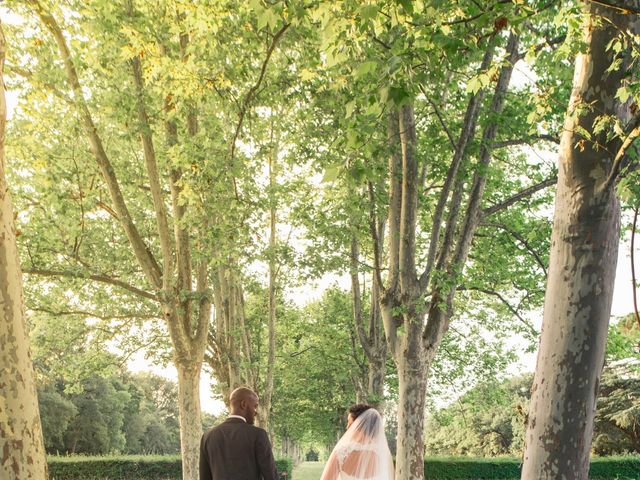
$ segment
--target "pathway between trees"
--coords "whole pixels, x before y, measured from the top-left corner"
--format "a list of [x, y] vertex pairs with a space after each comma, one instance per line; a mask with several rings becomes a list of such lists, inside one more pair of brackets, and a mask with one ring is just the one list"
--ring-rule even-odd
[[292, 475], [292, 480], [319, 480], [324, 466], [324, 462], [303, 462], [295, 468]]

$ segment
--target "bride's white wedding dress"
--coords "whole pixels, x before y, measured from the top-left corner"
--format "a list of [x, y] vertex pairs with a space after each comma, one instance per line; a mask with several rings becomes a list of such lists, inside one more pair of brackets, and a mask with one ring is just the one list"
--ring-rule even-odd
[[374, 409], [369, 409], [362, 413], [345, 433], [334, 449], [324, 469], [321, 480], [394, 480], [394, 468], [392, 459], [384, 433], [384, 426], [379, 413]]

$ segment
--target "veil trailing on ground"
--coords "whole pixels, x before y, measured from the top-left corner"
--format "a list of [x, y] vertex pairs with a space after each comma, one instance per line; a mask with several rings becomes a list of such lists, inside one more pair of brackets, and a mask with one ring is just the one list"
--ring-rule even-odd
[[385, 435], [382, 417], [375, 409], [371, 408], [360, 414], [338, 442], [331, 455], [324, 469], [320, 480], [394, 480], [394, 466]]

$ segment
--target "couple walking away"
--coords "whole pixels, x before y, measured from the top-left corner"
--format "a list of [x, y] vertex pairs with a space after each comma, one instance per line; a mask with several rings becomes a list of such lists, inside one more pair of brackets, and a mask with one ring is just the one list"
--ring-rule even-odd
[[[253, 425], [259, 401], [257, 394], [248, 388], [240, 387], [233, 391], [230, 396], [231, 414], [223, 423], [207, 431], [202, 437], [200, 453], [200, 480], [274, 480], [278, 478], [270, 442], [266, 431]], [[338, 442], [331, 454], [321, 476], [321, 480], [394, 480], [394, 466], [384, 432], [383, 420], [377, 410], [370, 405], [358, 404], [349, 409], [347, 430]]]

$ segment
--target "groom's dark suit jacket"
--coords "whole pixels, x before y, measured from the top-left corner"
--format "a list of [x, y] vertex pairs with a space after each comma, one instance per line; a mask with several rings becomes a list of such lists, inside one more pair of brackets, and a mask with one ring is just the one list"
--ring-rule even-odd
[[200, 452], [200, 480], [276, 480], [277, 476], [275, 464], [270, 442], [265, 430], [248, 424], [240, 418], [230, 418], [221, 424], [207, 431], [202, 437]]

